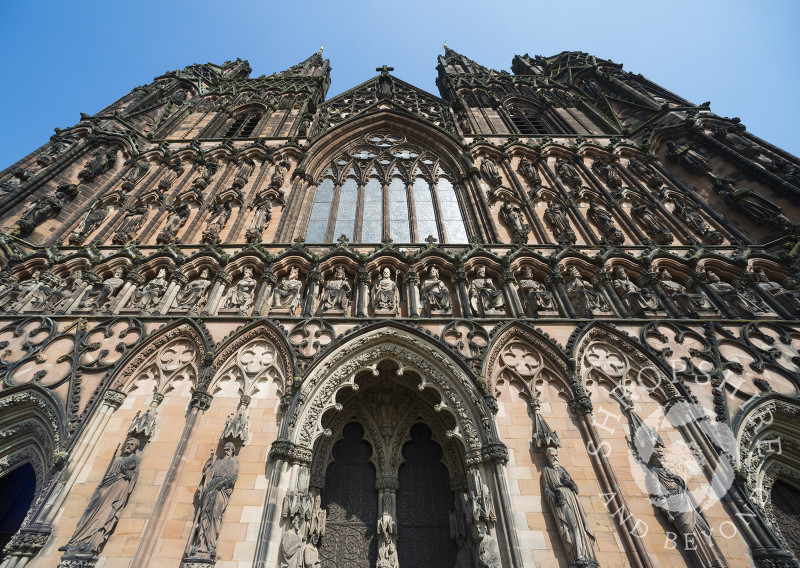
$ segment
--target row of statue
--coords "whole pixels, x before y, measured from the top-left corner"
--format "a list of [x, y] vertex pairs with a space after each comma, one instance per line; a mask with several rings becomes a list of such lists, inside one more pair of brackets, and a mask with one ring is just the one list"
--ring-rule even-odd
[[[750, 318], [782, 308], [786, 317], [800, 315], [800, 293], [793, 279], [787, 279], [783, 285], [770, 279], [762, 269], [745, 277], [749, 285], [745, 286], [741, 278], [734, 283], [724, 282], [716, 272], [709, 270], [699, 274], [707, 287], [705, 294], [696, 284], [692, 292], [675, 280], [667, 268], [662, 268], [648, 286], [639, 286], [632, 281], [623, 266], [616, 266], [608, 279], [610, 289], [606, 288], [601, 272], [591, 280], [585, 279], [578, 268], [572, 264], [563, 274], [563, 297], [560, 302], [558, 286], [547, 287], [537, 280], [530, 266], [524, 266], [518, 277], [518, 293], [528, 317], [559, 317], [566, 299], [577, 316], [590, 318], [601, 313], [640, 316], [668, 312], [665, 297], [683, 316], [697, 318], [700, 312], [714, 310], [722, 301], [733, 316]], [[96, 313], [109, 313], [125, 289], [126, 303], [116, 309], [148, 315], [180, 310], [199, 315], [206, 307], [212, 285], [209, 268], [202, 269], [196, 278], [179, 287], [166, 299], [170, 284], [166, 268], [160, 268], [154, 277], [136, 286], [126, 286], [124, 267], [116, 266], [105, 280], [79, 268], [64, 276], [35, 270], [29, 279], [21, 281], [7, 274], [0, 287], [0, 310], [12, 313], [33, 310], [49, 313], [63, 313], [86, 310]], [[465, 287], [471, 313], [478, 317], [505, 317], [508, 297], [480, 265], [476, 268], [473, 279]], [[321, 282], [314, 294], [319, 314], [348, 315], [356, 294], [344, 268], [338, 265], [330, 278]], [[418, 288], [420, 311], [428, 317], [453, 315], [452, 286], [443, 281], [436, 266], [432, 266]], [[306, 301], [307, 290], [296, 265], [269, 291], [268, 304], [273, 313], [295, 316]], [[401, 285], [399, 270], [393, 275], [387, 266], [371, 287], [368, 300], [377, 316], [399, 316], [401, 301], [406, 294]], [[245, 267], [239, 280], [224, 293], [219, 304], [220, 310], [230, 310], [239, 315], [249, 315], [254, 306], [258, 285], [252, 267]], [[617, 299], [623, 308], [614, 304]]]

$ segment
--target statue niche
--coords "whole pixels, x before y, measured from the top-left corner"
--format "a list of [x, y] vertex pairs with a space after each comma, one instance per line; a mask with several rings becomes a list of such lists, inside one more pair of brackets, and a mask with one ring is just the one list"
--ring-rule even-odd
[[377, 280], [373, 286], [371, 298], [376, 317], [377, 316], [394, 316], [399, 313], [400, 299], [399, 289], [397, 283], [399, 272], [396, 272], [394, 281], [391, 277], [391, 270], [386, 266], [382, 271], [381, 278]]
[[225, 298], [224, 310], [231, 310], [243, 316], [249, 315], [250, 311], [253, 306], [254, 300], [255, 290], [257, 283], [253, 276], [253, 269], [247, 266], [243, 271], [243, 275], [236, 285], [227, 294]]
[[596, 201], [591, 200], [587, 215], [589, 219], [598, 229], [602, 237], [606, 239], [610, 243], [618, 245], [623, 244], [625, 240], [624, 234], [618, 229], [612, 214], [603, 206], [598, 205]]
[[452, 308], [451, 295], [446, 286], [439, 276], [439, 271], [436, 266], [432, 266], [428, 273], [428, 278], [421, 284], [421, 295], [424, 309], [427, 317], [443, 316], [448, 315], [452, 312]]
[[505, 316], [505, 303], [502, 290], [496, 289], [493, 280], [486, 276], [486, 268], [483, 266], [479, 266], [476, 271], [475, 276], [470, 285], [469, 291], [470, 303], [472, 308], [480, 317]]
[[139, 231], [143, 226], [148, 214], [149, 210], [148, 206], [144, 203], [140, 203], [126, 210], [124, 219], [112, 238], [112, 244], [124, 245], [135, 239]]
[[29, 203], [11, 233], [17, 236], [24, 237], [29, 235], [38, 227], [48, 220], [56, 217], [61, 211], [68, 201], [72, 200], [77, 196], [78, 190], [77, 186], [73, 184], [60, 184], [55, 191], [47, 194], [43, 197]]
[[540, 312], [558, 314], [554, 298], [553, 293], [545, 288], [543, 284], [536, 280], [530, 267], [526, 265], [523, 269], [518, 281], [519, 291], [524, 303], [526, 310], [528, 316], [534, 318], [539, 317]]
[[575, 233], [571, 228], [563, 205], [555, 204], [548, 200], [546, 210], [544, 214], [544, 219], [549, 225], [557, 241], [561, 244], [575, 244], [577, 238]]
[[303, 283], [299, 279], [299, 269], [296, 267], [290, 267], [289, 275], [282, 278], [275, 288], [272, 297], [271, 312], [280, 313], [286, 313], [290, 315], [295, 315], [297, 309], [300, 305], [303, 291]]
[[525, 245], [528, 241], [528, 235], [531, 229], [530, 225], [526, 223], [522, 212], [519, 206], [513, 205], [506, 196], [500, 209], [500, 213], [501, 217], [508, 228], [512, 238], [512, 241], [516, 244]]
[[326, 313], [332, 315], [346, 315], [350, 306], [352, 291], [350, 283], [342, 266], [337, 266], [334, 272], [333, 278], [323, 283], [319, 309], [319, 313]]

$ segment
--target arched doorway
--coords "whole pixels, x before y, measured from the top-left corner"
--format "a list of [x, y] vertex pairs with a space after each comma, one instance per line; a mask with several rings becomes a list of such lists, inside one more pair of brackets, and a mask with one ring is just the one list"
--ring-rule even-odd
[[779, 529], [787, 545], [796, 558], [800, 558], [800, 490], [779, 479], [774, 482], [771, 492], [771, 500], [773, 507], [773, 513]]
[[4, 558], [3, 550], [5, 546], [19, 529], [32, 503], [36, 487], [36, 476], [33, 468], [28, 462], [0, 478], [0, 559]]

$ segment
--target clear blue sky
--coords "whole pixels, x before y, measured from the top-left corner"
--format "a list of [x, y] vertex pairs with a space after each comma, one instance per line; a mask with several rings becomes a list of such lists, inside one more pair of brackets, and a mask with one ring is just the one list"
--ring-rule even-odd
[[280, 2], [245, 0], [226, 2], [161, 0], [64, 2], [8, 0], [0, 5], [0, 18], [4, 23], [0, 49], [6, 60], [1, 104], [0, 170], [47, 142], [54, 128], [75, 125], [81, 111], [91, 114], [163, 72], [192, 64], [240, 58], [249, 60], [255, 76], [279, 71], [303, 60], [323, 45], [333, 68], [329, 98], [375, 75], [375, 68], [384, 64], [395, 67], [394, 75], [435, 94], [435, 65], [444, 41], [452, 48], [491, 68], [509, 70], [513, 54], [552, 55], [565, 50], [578, 50], [623, 63], [626, 69], [643, 75], [697, 104], [710, 99], [713, 111], [724, 116], [739, 116], [750, 131], [798, 156], [800, 113], [796, 107], [799, 78], [796, 60], [800, 52], [800, 1], [583, 1], [412, 1], [396, 2], [363, 1]]

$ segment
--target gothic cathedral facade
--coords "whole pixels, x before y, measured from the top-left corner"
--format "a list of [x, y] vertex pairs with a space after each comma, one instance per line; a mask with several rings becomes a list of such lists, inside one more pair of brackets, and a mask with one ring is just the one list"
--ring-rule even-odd
[[48, 143], [0, 173], [0, 373], [0, 567], [5, 568], [268, 568], [799, 567], [800, 555], [800, 159], [753, 135], [736, 119], [721, 117], [614, 63], [581, 52], [513, 57], [511, 73], [489, 69], [447, 47], [437, 62], [439, 97], [404, 82], [384, 65], [371, 80], [329, 99], [330, 66], [321, 51], [286, 71], [253, 78], [247, 61], [194, 65], [164, 74], [69, 128], [57, 129]]

